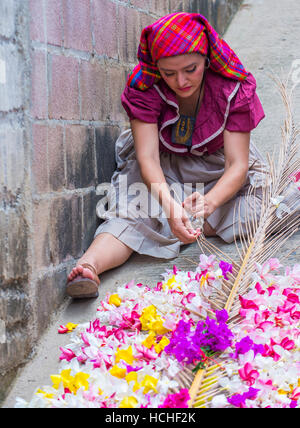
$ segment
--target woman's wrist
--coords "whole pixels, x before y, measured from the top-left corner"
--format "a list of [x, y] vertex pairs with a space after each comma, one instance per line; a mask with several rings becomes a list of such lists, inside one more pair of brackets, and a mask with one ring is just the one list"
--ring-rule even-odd
[[211, 215], [218, 207], [218, 205], [214, 197], [208, 193], [204, 198], [204, 217], [205, 219]]

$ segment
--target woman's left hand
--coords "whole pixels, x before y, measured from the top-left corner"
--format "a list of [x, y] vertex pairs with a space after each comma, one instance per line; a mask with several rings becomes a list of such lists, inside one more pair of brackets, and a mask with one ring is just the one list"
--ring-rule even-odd
[[198, 192], [194, 192], [184, 200], [182, 204], [186, 211], [191, 214], [194, 218], [202, 218], [206, 219], [208, 217], [214, 212], [215, 208], [211, 202], [204, 196], [202, 195]]

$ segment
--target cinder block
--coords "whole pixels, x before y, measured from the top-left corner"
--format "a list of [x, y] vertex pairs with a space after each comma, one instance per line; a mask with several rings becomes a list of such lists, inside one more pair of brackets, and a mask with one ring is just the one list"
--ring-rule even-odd
[[151, 0], [131, 0], [131, 2], [130, 3], [136, 8], [144, 10], [149, 11], [150, 7]]
[[23, 83], [24, 61], [16, 45], [10, 44], [4, 44], [0, 46], [1, 73], [0, 92], [0, 111], [7, 112], [15, 109], [16, 110], [21, 108], [23, 104], [23, 90], [24, 86]]
[[96, 128], [96, 150], [97, 162], [98, 180], [97, 184], [105, 182], [110, 182], [112, 175], [116, 168], [115, 155], [115, 143], [120, 133], [119, 127], [115, 126], [105, 126], [100, 128]]
[[44, 25], [44, 2], [40, 0], [29, 0], [30, 14], [30, 36], [31, 40], [33, 40], [41, 42], [45, 42], [46, 40], [45, 30]]
[[32, 116], [39, 119], [43, 119], [47, 118], [48, 114], [48, 110], [47, 77], [47, 56], [46, 52], [42, 51], [33, 51], [32, 58], [32, 67], [31, 90], [31, 110]]
[[71, 48], [84, 51], [90, 51], [92, 48], [91, 17], [90, 4], [90, 0], [63, 0], [63, 10], [64, 32], [64, 47]]
[[54, 264], [58, 264], [74, 258], [80, 257], [82, 253], [82, 200], [80, 196], [74, 195], [65, 195], [64, 197], [56, 198], [51, 201], [50, 213], [51, 249]]
[[62, 16], [62, 4], [61, 0], [47, 0], [46, 5], [46, 9], [47, 31], [47, 43], [58, 46], [62, 46], [63, 35]]
[[93, 191], [83, 196], [83, 251], [85, 252], [93, 241], [93, 237], [97, 227], [98, 222], [98, 218], [96, 214], [96, 207], [99, 196], [97, 196], [95, 191]]
[[20, 204], [14, 209], [8, 209], [8, 250], [7, 273], [7, 277], [16, 281], [22, 282], [28, 278], [28, 225], [24, 206]]
[[13, 0], [6, 0], [0, 2], [0, 14], [1, 18], [0, 23], [0, 34], [5, 37], [9, 38], [13, 36], [15, 32], [15, 18], [17, 3]]
[[49, 126], [47, 131], [48, 131], [47, 137], [48, 155], [49, 182], [49, 189], [55, 191], [59, 191], [63, 189], [66, 185], [65, 167], [64, 156], [64, 143], [63, 139], [64, 129], [62, 126], [56, 125], [58, 126]]
[[150, 11], [158, 16], [162, 16], [161, 17], [168, 14], [169, 12], [169, 3], [168, 1], [154, 0], [150, 0]]
[[136, 24], [139, 22], [139, 14], [136, 10], [126, 7], [120, 5], [118, 10], [119, 16], [119, 30], [118, 32], [120, 56], [121, 61], [127, 63], [131, 62], [136, 63], [137, 61], [137, 51], [140, 38], [140, 31], [139, 25]]
[[[27, 329], [17, 329], [7, 330], [6, 335], [6, 342], [0, 345], [0, 373], [4, 374], [8, 372], [12, 369], [16, 369], [20, 364], [20, 362], [23, 362], [31, 350], [31, 339], [32, 339], [28, 330]], [[0, 388], [2, 389], [2, 385]]]
[[10, 289], [8, 288], [4, 290], [0, 290], [0, 320], [5, 320], [6, 329], [8, 326], [12, 327], [19, 323], [26, 323], [29, 318], [29, 306], [28, 299], [25, 293], [15, 289]]
[[49, 106], [49, 115], [50, 119], [80, 119], [79, 102], [79, 86], [78, 82], [79, 64], [77, 59], [72, 57], [67, 57], [58, 55], [54, 55], [52, 58], [51, 70], [52, 68], [51, 77], [51, 82]]
[[109, 105], [109, 109], [110, 113], [109, 116], [110, 120], [120, 122], [124, 122], [128, 120], [127, 115], [122, 105], [121, 100], [121, 96], [125, 88], [128, 73], [126, 68], [120, 67], [121, 68], [110, 67], [108, 74], [108, 86], [109, 94], [108, 92]]
[[2, 281], [4, 281], [5, 277], [6, 277], [7, 263], [7, 214], [2, 205], [0, 201], [0, 240], [1, 244], [0, 259], [0, 286]]
[[65, 267], [47, 273], [41, 278], [37, 280], [36, 285], [36, 291], [35, 295], [37, 306], [39, 309], [37, 313], [37, 332], [38, 336], [44, 333], [45, 329], [48, 327], [53, 311], [57, 310], [63, 301], [65, 297], [65, 290], [68, 272], [67, 268]]
[[121, 28], [118, 24], [117, 13], [117, 5], [110, 0], [103, 0], [99, 1], [93, 1], [93, 26], [95, 45], [95, 50], [98, 55], [107, 55], [108, 57], [118, 59], [118, 40], [117, 38]]
[[25, 167], [24, 130], [18, 125], [2, 124], [0, 131], [0, 186], [6, 187], [7, 191], [14, 195], [19, 194], [24, 185], [25, 173]]
[[50, 225], [51, 221], [50, 214], [51, 200], [42, 200], [34, 204], [33, 209], [33, 249], [34, 251], [33, 258], [31, 261], [35, 274], [38, 274], [38, 271], [49, 266], [53, 261], [51, 252], [50, 235]]
[[32, 164], [31, 168], [32, 172], [32, 181], [34, 186], [34, 190], [39, 193], [47, 192], [49, 190], [48, 177], [47, 152], [48, 129], [47, 125], [33, 124], [32, 133], [32, 139], [33, 137], [32, 146], [33, 147], [32, 154]]
[[99, 64], [82, 61], [80, 65], [80, 82], [81, 116], [83, 120], [106, 120], [109, 109], [106, 94], [106, 72], [105, 67]]
[[72, 125], [66, 127], [66, 147], [67, 169], [67, 185], [69, 189], [83, 188], [95, 185], [95, 151], [94, 132], [92, 128], [76, 125]]

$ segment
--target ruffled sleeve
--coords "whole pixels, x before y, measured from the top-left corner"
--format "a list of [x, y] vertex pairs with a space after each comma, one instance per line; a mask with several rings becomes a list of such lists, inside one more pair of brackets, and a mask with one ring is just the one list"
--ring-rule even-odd
[[121, 101], [124, 108], [130, 120], [137, 119], [145, 122], [152, 123], [157, 123], [159, 117], [161, 113], [162, 105], [163, 101], [157, 92], [154, 88], [150, 88], [145, 91], [140, 90], [126, 86], [126, 87], [121, 97]]
[[230, 103], [230, 108], [228, 117], [225, 128], [230, 131], [235, 132], [249, 132], [254, 129], [265, 116], [264, 111], [259, 98], [256, 93], [256, 80], [250, 72], [249, 75], [245, 81], [241, 83], [240, 87], [237, 93]]

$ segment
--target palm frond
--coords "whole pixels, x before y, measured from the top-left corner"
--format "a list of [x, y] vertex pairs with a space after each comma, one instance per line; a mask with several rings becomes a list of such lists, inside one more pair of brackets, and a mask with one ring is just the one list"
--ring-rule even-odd
[[[275, 151], [267, 160], [268, 168], [265, 185], [262, 189], [261, 204], [259, 214], [253, 205], [256, 194], [256, 185], [250, 186], [246, 198], [248, 208], [246, 214], [245, 233], [240, 225], [241, 221], [240, 204], [235, 208], [234, 219], [238, 218], [238, 230], [239, 240], [235, 235], [235, 243], [237, 255], [237, 260], [228, 257], [217, 247], [202, 236], [197, 241], [202, 252], [216, 255], [219, 259], [233, 264], [233, 270], [228, 280], [224, 282], [221, 290], [214, 295], [213, 304], [214, 309], [225, 308], [229, 314], [228, 323], [230, 327], [237, 326], [240, 321], [239, 312], [240, 305], [238, 296], [246, 292], [251, 282], [252, 275], [256, 268], [256, 263], [262, 264], [277, 254], [284, 244], [300, 227], [300, 192], [292, 182], [291, 177], [295, 171], [300, 171], [300, 146], [298, 137], [300, 132], [294, 123], [292, 111], [292, 98], [293, 90], [289, 91], [289, 81], [284, 82], [272, 75], [272, 77], [281, 95], [286, 111], [286, 117], [282, 130], [282, 140], [276, 161]], [[219, 381], [224, 374], [224, 369], [218, 364], [212, 364], [197, 372], [190, 387], [190, 407], [207, 407], [214, 396], [220, 393], [222, 389], [219, 385]], [[283, 205], [285, 210], [279, 211]]]

